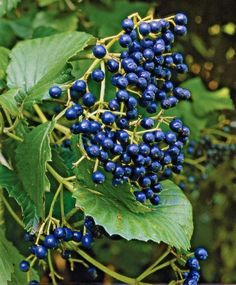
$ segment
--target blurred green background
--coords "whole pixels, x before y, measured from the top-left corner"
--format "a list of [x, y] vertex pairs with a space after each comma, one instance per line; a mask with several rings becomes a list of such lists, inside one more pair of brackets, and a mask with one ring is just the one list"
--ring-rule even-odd
[[[121, 19], [132, 13], [139, 12], [143, 17], [149, 9], [154, 8], [156, 17], [163, 17], [183, 11], [188, 17], [188, 36], [177, 41], [176, 48], [184, 53], [190, 70], [189, 74], [183, 76], [177, 80], [192, 82], [187, 84], [194, 91], [195, 107], [200, 110], [208, 97], [212, 100], [205, 103], [211, 105], [219, 94], [225, 91], [236, 105], [236, 25], [235, 18], [236, 0], [215, 1], [171, 0], [146, 1], [110, 0], [91, 1], [53, 0], [23, 1], [15, 1], [17, 8], [13, 13], [5, 15], [3, 10], [0, 20], [0, 46], [11, 48], [20, 40], [42, 37], [69, 30], [79, 30], [86, 31], [98, 37], [105, 37], [119, 32]], [[212, 168], [206, 180], [200, 179], [196, 185], [187, 187], [185, 191], [193, 204], [195, 228], [192, 244], [193, 248], [200, 245], [205, 246], [209, 251], [209, 258], [202, 268], [203, 275], [202, 282], [219, 283], [236, 283], [236, 220], [235, 216], [236, 206], [236, 162], [234, 156], [227, 161], [219, 163]], [[141, 272], [148, 265], [156, 259], [162, 247], [153, 243], [129, 242], [121, 240], [111, 240], [107, 238], [95, 242], [94, 253], [100, 261], [110, 265], [122, 273], [134, 276]], [[230, 122], [235, 120], [235, 112], [232, 107], [227, 109], [223, 99], [221, 107], [205, 112], [203, 117], [191, 114], [184, 116], [186, 125], [190, 124], [195, 134], [194, 139], [198, 139], [203, 128], [210, 126], [223, 116]], [[170, 280], [169, 273], [163, 271], [150, 278], [152, 282], [166, 281]], [[19, 237], [23, 233], [16, 233], [15, 242], [20, 248]], [[188, 81], [196, 77], [201, 78], [196, 81]], [[9, 233], [14, 227], [13, 223], [9, 228]]]

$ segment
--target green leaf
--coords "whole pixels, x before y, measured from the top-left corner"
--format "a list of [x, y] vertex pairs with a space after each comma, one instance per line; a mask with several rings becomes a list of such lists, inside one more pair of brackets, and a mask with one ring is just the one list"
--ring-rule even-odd
[[0, 48], [0, 80], [5, 78], [7, 66], [8, 66], [9, 58], [9, 50], [7, 48], [1, 47]]
[[21, 93], [20, 100], [23, 101], [26, 107], [31, 107], [34, 103], [42, 101], [44, 99], [49, 97], [48, 90], [52, 84], [57, 83], [61, 78], [68, 60], [94, 41], [94, 38], [90, 35], [83, 32], [67, 32], [47, 37], [31, 40], [27, 40], [17, 44], [10, 54], [11, 60], [7, 72], [7, 82], [9, 88], [19, 88]]
[[19, 2], [21, 2], [21, 0], [4, 0], [0, 1], [0, 17], [7, 13], [16, 7]]
[[39, 0], [38, 2], [40, 7], [41, 6], [42, 7], [47, 6], [56, 2], [59, 2], [59, 0]]
[[19, 109], [16, 102], [15, 98], [18, 93], [18, 89], [12, 89], [0, 95], [0, 106], [4, 107], [2, 108], [8, 111], [11, 115], [15, 117], [16, 116], [19, 114]]
[[139, 1], [132, 2], [125, 0], [121, 0], [119, 1], [112, 1], [112, 7], [107, 7], [103, 5], [98, 5], [97, 9], [94, 8], [94, 4], [92, 4], [88, 1], [84, 1], [83, 6], [81, 5], [83, 11], [90, 20], [94, 26], [98, 29], [98, 33], [99, 37], [104, 37], [109, 35], [113, 35], [117, 33], [121, 30], [121, 21], [129, 15], [136, 12], [140, 13], [143, 17], [151, 6], [151, 3], [137, 2]]
[[9, 24], [9, 23], [10, 22], [5, 19], [1, 19], [0, 17], [0, 46], [11, 47], [14, 42], [15, 38], [14, 32], [13, 31]]
[[102, 225], [110, 235], [118, 234], [128, 240], [135, 239], [145, 241], [151, 240], [158, 243], [163, 242], [177, 248], [188, 249], [190, 246], [190, 239], [193, 231], [192, 214], [191, 204], [181, 190], [171, 181], [164, 181], [162, 184], [164, 188], [160, 194], [161, 202], [157, 207], [150, 207], [150, 212], [134, 212], [131, 203], [135, 206], [131, 199], [127, 200], [126, 203], [119, 198], [115, 199], [115, 196], [129, 195], [123, 193], [128, 190], [121, 187], [116, 187], [116, 193], [110, 194], [114, 190], [100, 185], [91, 187], [89, 183], [90, 180], [87, 174], [83, 182], [78, 185], [77, 190], [73, 195], [76, 199], [76, 205], [84, 210], [86, 215], [92, 216], [97, 224]]
[[33, 27], [34, 29], [40, 27], [49, 27], [62, 32], [71, 31], [75, 31], [77, 27], [78, 19], [76, 13], [65, 14], [59, 13], [55, 11], [42, 11], [37, 14], [33, 23]]
[[229, 110], [233, 110], [234, 109], [232, 100], [230, 98], [229, 89], [227, 88], [223, 88], [219, 90], [213, 92], [206, 89], [203, 83], [199, 77], [196, 77], [196, 78], [189, 80], [182, 84], [182, 87], [186, 88], [190, 90], [192, 94], [192, 100], [193, 100], [192, 104], [193, 110], [197, 116], [201, 116], [201, 117], [205, 116], [210, 112], [227, 109]]
[[[3, 229], [0, 228], [0, 273], [1, 271], [0, 278], [0, 284], [3, 285], [19, 285], [26, 284], [27, 282], [27, 275], [19, 269], [19, 263], [23, 260], [25, 259], [23, 255], [21, 255], [17, 248], [9, 241], [6, 238]], [[38, 277], [35, 271], [33, 269], [33, 279], [38, 279]]]
[[24, 219], [23, 220], [26, 230], [37, 227], [38, 223], [39, 223], [39, 219], [36, 207], [34, 203], [29, 196], [27, 192], [23, 189], [22, 185], [17, 176], [16, 173], [10, 170], [4, 166], [0, 164], [0, 186], [6, 189], [10, 197], [14, 198], [18, 204], [21, 208]]
[[49, 122], [40, 125], [36, 127], [30, 132], [25, 135], [23, 143], [19, 144], [16, 150], [17, 169], [19, 178], [22, 182], [25, 190], [36, 205], [37, 211], [42, 218], [44, 215], [44, 192], [50, 190], [50, 185], [46, 175], [46, 163], [51, 160], [51, 151], [50, 146], [49, 135], [53, 128], [54, 122]]

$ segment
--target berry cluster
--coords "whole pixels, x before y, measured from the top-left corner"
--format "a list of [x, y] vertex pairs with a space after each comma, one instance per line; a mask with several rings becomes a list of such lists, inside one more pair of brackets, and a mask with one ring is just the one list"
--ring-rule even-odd
[[210, 136], [208, 135], [204, 135], [197, 141], [190, 141], [186, 150], [186, 157], [194, 162], [187, 167], [189, 168], [185, 168], [185, 173], [186, 179], [180, 181], [179, 186], [181, 189], [185, 189], [187, 185], [189, 189], [193, 189], [199, 187], [199, 183], [203, 180], [206, 180], [211, 169], [216, 167], [222, 163], [228, 160], [236, 157], [236, 151], [235, 136], [233, 135], [234, 129], [227, 125], [222, 128], [216, 129], [209, 129], [208, 132], [215, 134]]
[[[165, 19], [143, 21], [126, 17], [122, 22], [123, 31], [117, 36], [117, 40], [122, 48], [126, 48], [119, 55], [109, 53], [106, 45], [97, 44], [93, 49], [93, 54], [96, 60], [103, 62], [111, 75], [111, 83], [116, 89], [114, 96], [108, 102], [104, 102], [104, 93], [96, 103], [96, 98], [89, 90], [87, 76], [75, 81], [70, 88], [70, 96], [74, 104], [66, 110], [65, 117], [69, 120], [76, 121], [71, 124], [71, 133], [81, 135], [83, 152], [88, 159], [96, 161], [96, 166], [91, 178], [96, 185], [105, 182], [105, 173], [98, 168], [102, 167], [106, 172], [112, 173], [113, 177], [112, 184], [116, 186], [128, 182], [140, 190], [133, 192], [139, 202], [143, 203], [148, 199], [154, 205], [158, 205], [160, 199], [157, 193], [161, 191], [160, 179], [171, 177], [172, 173], [181, 173], [184, 157], [181, 149], [187, 141], [190, 133], [189, 128], [183, 125], [181, 120], [163, 116], [164, 110], [174, 107], [179, 101], [189, 99], [191, 93], [186, 89], [175, 86], [171, 79], [173, 74], [188, 72], [188, 70], [181, 53], [171, 52], [175, 37], [186, 34], [187, 17], [180, 13]], [[96, 82], [102, 82], [105, 78], [105, 68], [96, 68], [89, 73], [90, 79]], [[53, 86], [49, 91], [50, 97], [57, 98], [61, 96], [63, 90], [58, 86]], [[162, 128], [163, 124], [169, 125], [170, 130], [164, 132]]]
[[199, 272], [200, 268], [199, 261], [203, 261], [207, 259], [208, 255], [208, 253], [205, 248], [200, 247], [196, 249], [194, 253], [194, 257], [189, 258], [186, 263], [186, 266], [188, 269], [189, 270], [184, 273], [184, 279], [185, 279], [183, 284], [186, 285], [197, 285], [200, 278], [200, 274]]
[[196, 142], [192, 141], [191, 141], [187, 150], [187, 152], [191, 157], [195, 158], [202, 156], [206, 156], [206, 159], [207, 163], [213, 165], [211, 166], [216, 166], [220, 163], [229, 159], [236, 156], [236, 145], [232, 143], [233, 144], [227, 144], [223, 142], [220, 142], [214, 143], [209, 136], [202, 136], [198, 144]]
[[[74, 231], [66, 226], [62, 227], [56, 227], [51, 233], [41, 237], [43, 238], [43, 242], [35, 244], [35, 234], [25, 233], [24, 239], [26, 242], [30, 242], [34, 243], [29, 248], [31, 256], [35, 256], [37, 259], [41, 260], [46, 258], [48, 254], [48, 250], [55, 250], [59, 251], [64, 259], [68, 259], [72, 257], [73, 252], [67, 248], [67, 244], [65, 243], [72, 241], [80, 245], [85, 248], [90, 248], [92, 244], [94, 234], [96, 237], [96, 227], [92, 218], [86, 217], [84, 221], [84, 231]], [[22, 260], [19, 265], [20, 270], [27, 273], [30, 269], [30, 262], [27, 260]], [[40, 283], [34, 280], [29, 283], [29, 285], [36, 285]], [[94, 276], [95, 273], [91, 274]]]

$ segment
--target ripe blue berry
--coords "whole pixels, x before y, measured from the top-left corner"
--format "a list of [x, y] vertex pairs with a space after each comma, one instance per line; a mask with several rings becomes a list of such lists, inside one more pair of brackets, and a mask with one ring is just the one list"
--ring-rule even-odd
[[114, 171], [116, 168], [116, 163], [112, 161], [109, 161], [105, 164], [104, 169], [108, 172], [114, 172]]
[[206, 260], [208, 256], [208, 253], [206, 249], [201, 247], [200, 247], [196, 249], [194, 253], [195, 257], [199, 260]]
[[81, 241], [83, 246], [87, 248], [90, 248], [93, 241], [91, 234], [86, 234], [82, 237]]
[[182, 36], [186, 34], [187, 32], [187, 28], [185, 26], [181, 25], [176, 25], [174, 29], [174, 31], [176, 34], [177, 35]]
[[144, 192], [140, 191], [135, 191], [134, 194], [136, 198], [137, 201], [141, 203], [144, 203], [146, 200], [146, 196]]
[[47, 249], [42, 245], [38, 245], [35, 250], [35, 254], [38, 259], [42, 259], [46, 257], [47, 255]]
[[122, 28], [127, 32], [129, 32], [133, 30], [134, 26], [133, 20], [129, 18], [127, 18], [123, 20], [121, 26], [122, 24]]
[[94, 105], [95, 103], [95, 96], [91, 93], [89, 92], [84, 94], [82, 100], [83, 100], [83, 104], [87, 107], [90, 107]]
[[46, 236], [44, 240], [44, 246], [47, 248], [52, 249], [50, 248], [55, 248], [58, 244], [58, 240], [56, 239], [54, 235], [50, 234]]
[[54, 230], [53, 234], [55, 237], [55, 238], [59, 239], [64, 238], [65, 234], [64, 228], [60, 227], [58, 227]]
[[101, 116], [101, 119], [104, 124], [107, 125], [111, 125], [115, 122], [116, 116], [112, 113], [108, 111], [104, 112]]
[[78, 113], [76, 109], [72, 106], [73, 107], [68, 108], [65, 113], [65, 116], [67, 120], [74, 120], [78, 118]]
[[103, 81], [103, 80], [105, 76], [103, 71], [99, 69], [95, 69], [91, 74], [91, 77], [94, 81], [99, 82]]
[[158, 205], [160, 201], [160, 197], [156, 194], [154, 194], [152, 198], [150, 200], [153, 205]]
[[105, 177], [103, 173], [99, 171], [97, 171], [92, 174], [92, 179], [95, 184], [100, 184], [104, 182], [105, 181]]
[[141, 121], [140, 125], [145, 129], [150, 129], [154, 127], [154, 120], [150, 118], [143, 118]]
[[93, 52], [94, 56], [97, 58], [101, 59], [102, 58], [106, 55], [106, 48], [104, 46], [100, 45], [96, 45], [95, 47], [94, 45]]
[[145, 22], [141, 22], [139, 27], [139, 31], [141, 35], [145, 36], [149, 34], [151, 32], [151, 28], [149, 24]]
[[126, 47], [128, 47], [132, 42], [132, 41], [131, 37], [127, 34], [123, 34], [123, 36], [122, 34], [119, 40], [120, 45], [125, 48]]
[[179, 25], [186, 25], [187, 23], [187, 18], [185, 14], [181, 13], [177, 13], [174, 18], [175, 23]]
[[198, 260], [196, 258], [192, 257], [193, 258], [189, 258], [186, 263], [187, 268], [195, 270], [199, 270], [200, 268]]
[[95, 280], [98, 276], [97, 271], [95, 267], [89, 267], [87, 270], [88, 273], [92, 280]]
[[88, 146], [86, 149], [86, 151], [89, 157], [91, 158], [95, 158], [99, 157], [100, 153], [100, 150], [98, 146], [96, 145], [90, 145], [92, 146]]
[[83, 235], [82, 234], [80, 231], [74, 231], [73, 234], [73, 241], [78, 242], [80, 242], [82, 238]]
[[119, 63], [115, 60], [113, 59], [109, 59], [106, 64], [108, 70], [113, 73], [118, 71], [119, 67]]
[[66, 227], [64, 227], [65, 236], [64, 236], [63, 240], [66, 241], [71, 241], [73, 237], [73, 232], [70, 228]]
[[78, 80], [74, 82], [72, 86], [72, 89], [76, 91], [80, 94], [84, 94], [86, 92], [86, 88], [87, 86], [85, 81], [81, 80]]
[[29, 270], [30, 266], [29, 262], [25, 260], [24, 260], [20, 262], [19, 267], [21, 271], [26, 272]]
[[62, 90], [59, 86], [55, 85], [53, 86], [49, 89], [49, 95], [53, 98], [59, 98], [61, 96], [62, 92]]

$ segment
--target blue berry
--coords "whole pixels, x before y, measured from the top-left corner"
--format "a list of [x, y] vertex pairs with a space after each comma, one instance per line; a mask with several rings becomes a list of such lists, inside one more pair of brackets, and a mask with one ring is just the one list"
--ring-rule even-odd
[[196, 249], [194, 253], [195, 257], [199, 260], [206, 260], [208, 256], [208, 253], [206, 249], [201, 247], [200, 247]]
[[30, 266], [29, 262], [25, 260], [24, 260], [20, 262], [19, 267], [21, 271], [26, 272], [29, 270]]
[[104, 124], [107, 125], [111, 125], [115, 122], [116, 116], [112, 113], [108, 111], [104, 112], [101, 116], [101, 119]]
[[80, 242], [82, 238], [83, 235], [82, 234], [80, 231], [74, 231], [73, 234], [73, 241], [78, 242]]
[[182, 131], [182, 129], [183, 125], [181, 120], [179, 119], [173, 119], [170, 123], [169, 125], [172, 131], [173, 130], [174, 132], [178, 132], [177, 133]]
[[134, 156], [138, 154], [139, 150], [139, 146], [135, 144], [130, 144], [127, 148], [127, 152], [129, 155]]
[[159, 21], [152, 21], [150, 24], [151, 31], [152, 33], [156, 33], [160, 32], [162, 27], [161, 26], [161, 22]]
[[126, 47], [128, 47], [132, 42], [132, 41], [131, 37], [127, 34], [123, 34], [123, 36], [122, 34], [119, 40], [120, 45], [125, 48]]
[[101, 59], [102, 58], [106, 55], [106, 48], [104, 46], [100, 45], [96, 45], [95, 47], [94, 45], [93, 52], [94, 56], [97, 58]]
[[179, 25], [186, 25], [187, 23], [187, 18], [185, 14], [181, 13], [177, 13], [174, 18], [175, 23]]
[[93, 241], [91, 234], [86, 234], [82, 237], [81, 241], [82, 245], [83, 246], [87, 248], [90, 248]]
[[72, 86], [72, 89], [76, 91], [80, 94], [84, 94], [86, 92], [86, 88], [87, 86], [85, 81], [81, 80], [78, 80], [74, 82]]
[[160, 197], [156, 194], [154, 194], [152, 198], [150, 200], [153, 205], [158, 205], [160, 201]]
[[58, 244], [58, 240], [56, 239], [54, 235], [50, 234], [46, 236], [44, 240], [44, 246], [47, 248], [52, 249], [50, 248], [55, 248]]
[[38, 245], [35, 250], [35, 254], [38, 259], [44, 259], [47, 255], [47, 249], [42, 245]]
[[96, 145], [92, 145], [88, 147], [87, 146], [86, 151], [87, 153], [90, 158], [95, 158], [99, 157], [100, 153], [100, 150], [98, 146]]
[[108, 106], [110, 110], [114, 111], [118, 111], [120, 108], [120, 104], [117, 99], [111, 99], [109, 102]]
[[141, 203], [144, 203], [146, 200], [146, 196], [144, 192], [140, 191], [135, 191], [134, 194], [136, 198], [137, 201]]
[[129, 18], [127, 18], [123, 20], [121, 26], [122, 24], [122, 28], [127, 32], [129, 32], [133, 30], [134, 26], [133, 20]]
[[99, 82], [103, 81], [103, 80], [105, 76], [105, 75], [103, 71], [99, 69], [95, 69], [91, 74], [91, 77], [94, 81]]
[[66, 227], [64, 227], [65, 236], [64, 236], [63, 240], [66, 241], [71, 241], [73, 237], [73, 232], [70, 228]]
[[87, 107], [90, 107], [94, 105], [95, 103], [95, 96], [91, 93], [89, 92], [84, 94], [82, 100], [83, 100], [83, 104]]
[[174, 29], [174, 31], [176, 34], [177, 35], [182, 36], [186, 34], [187, 32], [187, 28], [184, 26], [180, 25], [176, 25]]
[[149, 24], [145, 22], [141, 22], [139, 27], [139, 31], [141, 35], [145, 36], [149, 34], [151, 32], [151, 28]]
[[105, 177], [103, 173], [99, 171], [95, 171], [92, 175], [92, 179], [95, 184], [100, 184], [104, 182], [105, 181]]
[[88, 273], [92, 280], [95, 280], [98, 276], [97, 271], [95, 267], [89, 267], [87, 270]]
[[118, 101], [120, 102], [124, 102], [128, 100], [129, 99], [129, 95], [127, 91], [125, 90], [120, 90], [116, 92], [116, 96]]
[[33, 242], [35, 239], [35, 235], [34, 234], [26, 233], [24, 235], [24, 241], [27, 242]]
[[61, 239], [64, 238], [65, 234], [64, 228], [60, 227], [58, 227], [54, 230], [53, 234], [57, 239]]
[[53, 98], [59, 98], [61, 96], [62, 92], [62, 90], [59, 86], [55, 85], [53, 86], [49, 89], [49, 95]]
[[187, 268], [195, 270], [199, 270], [200, 268], [198, 260], [196, 258], [192, 257], [193, 258], [189, 258], [186, 263]]
[[67, 120], [74, 120], [78, 118], [78, 113], [74, 107], [73, 106], [69, 108], [68, 108], [65, 113], [65, 116]]
[[105, 164], [104, 169], [108, 172], [114, 172], [116, 168], [116, 163], [112, 161], [109, 161]]
[[141, 121], [140, 125], [145, 129], [150, 129], [154, 127], [154, 120], [150, 118], [143, 118]]
[[119, 67], [119, 63], [115, 60], [113, 59], [109, 59], [106, 64], [108, 70], [113, 73], [118, 71]]

